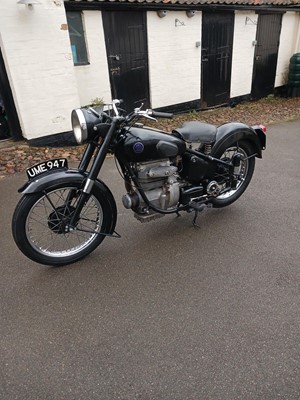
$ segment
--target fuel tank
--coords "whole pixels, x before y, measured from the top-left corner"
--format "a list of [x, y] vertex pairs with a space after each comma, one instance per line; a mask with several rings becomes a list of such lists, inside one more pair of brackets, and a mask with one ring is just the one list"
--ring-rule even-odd
[[137, 162], [141, 162], [162, 159], [171, 157], [175, 157], [184, 153], [186, 149], [186, 145], [184, 141], [171, 135], [161, 131], [146, 127], [132, 127], [130, 128], [124, 128], [125, 139], [122, 146], [122, 154], [126, 159], [128, 161]]

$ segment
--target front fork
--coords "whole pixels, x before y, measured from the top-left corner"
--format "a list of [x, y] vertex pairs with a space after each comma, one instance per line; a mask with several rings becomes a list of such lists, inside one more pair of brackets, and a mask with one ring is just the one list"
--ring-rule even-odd
[[[82, 210], [89, 198], [96, 179], [102, 167], [109, 148], [111, 142], [115, 132], [118, 121], [118, 117], [114, 117], [113, 120], [104, 140], [95, 157], [93, 163], [89, 172], [86, 179], [84, 187], [77, 203], [76, 208], [70, 220], [68, 229], [75, 229], [80, 216]], [[88, 166], [92, 156], [97, 146], [98, 145], [94, 143], [90, 143], [87, 148], [79, 165], [79, 172], [85, 172]]]

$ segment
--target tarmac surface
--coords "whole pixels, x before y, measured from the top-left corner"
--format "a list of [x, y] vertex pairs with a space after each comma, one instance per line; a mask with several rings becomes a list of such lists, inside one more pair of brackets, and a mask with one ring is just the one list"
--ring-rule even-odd
[[257, 160], [253, 179], [248, 189], [236, 203], [222, 210], [209, 209], [200, 214], [197, 229], [192, 226], [193, 214], [184, 214], [180, 217], [168, 216], [147, 224], [136, 221], [130, 210], [124, 209], [120, 201], [125, 189], [111, 158], [107, 160], [101, 177], [111, 189], [116, 199], [119, 212], [116, 230], [122, 235], [121, 239], [107, 238], [95, 252], [76, 264], [59, 268], [44, 267], [25, 258], [13, 243], [10, 226], [13, 210], [20, 196], [16, 190], [27, 180], [24, 172], [0, 179], [0, 190], [2, 230], [0, 240], [1, 261], [0, 300], [0, 400], [151, 400], [225, 400], [246, 399], [272, 400], [276, 399], [295, 400], [300, 398], [300, 159], [300, 120], [268, 126], [267, 147], [262, 160]]

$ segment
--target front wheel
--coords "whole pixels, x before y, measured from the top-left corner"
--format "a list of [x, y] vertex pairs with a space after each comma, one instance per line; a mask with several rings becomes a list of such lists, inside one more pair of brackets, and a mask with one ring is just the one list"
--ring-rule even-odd
[[76, 226], [73, 230], [67, 228], [81, 193], [80, 184], [76, 183], [69, 183], [57, 186], [48, 191], [24, 195], [19, 202], [13, 215], [12, 228], [14, 240], [21, 251], [30, 259], [41, 264], [57, 266], [65, 265], [78, 261], [93, 251], [103, 240], [106, 234], [111, 234], [114, 230], [116, 222], [116, 207], [113, 197], [108, 189], [103, 185], [94, 185], [91, 195], [83, 208]]
[[226, 191], [211, 201], [214, 207], [219, 208], [227, 206], [231, 204], [237, 200], [243, 193], [246, 189], [250, 182], [254, 171], [255, 163], [255, 158], [253, 155], [255, 152], [250, 142], [242, 141], [220, 149], [217, 154], [212, 154], [213, 157], [218, 158], [222, 160], [230, 163], [234, 155], [238, 153], [241, 155], [241, 162], [239, 176], [237, 183], [235, 188], [229, 188], [226, 183], [224, 183], [222, 189], [228, 190]]

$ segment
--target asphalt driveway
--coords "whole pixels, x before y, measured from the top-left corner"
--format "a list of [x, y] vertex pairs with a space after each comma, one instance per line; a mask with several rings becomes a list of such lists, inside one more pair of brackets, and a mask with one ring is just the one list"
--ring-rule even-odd
[[262, 160], [257, 160], [253, 182], [241, 199], [224, 210], [208, 209], [199, 216], [197, 230], [192, 225], [193, 214], [186, 214], [179, 218], [168, 216], [147, 224], [140, 224], [120, 203], [125, 190], [112, 159], [107, 160], [103, 178], [115, 196], [119, 210], [117, 231], [122, 235], [121, 239], [106, 239], [94, 253], [81, 262], [62, 268], [50, 268], [33, 263], [21, 254], [12, 240], [10, 225], [12, 213], [19, 196], [16, 191], [26, 179], [24, 173], [6, 177], [0, 181], [0, 192], [2, 229], [0, 239], [1, 260], [0, 301], [0, 398], [4, 400], [135, 400], [197, 400], [274, 399], [295, 400], [300, 398], [300, 125], [299, 121], [269, 126], [267, 147]]

